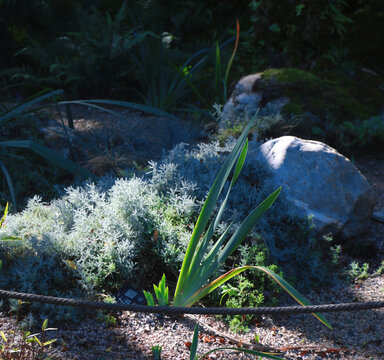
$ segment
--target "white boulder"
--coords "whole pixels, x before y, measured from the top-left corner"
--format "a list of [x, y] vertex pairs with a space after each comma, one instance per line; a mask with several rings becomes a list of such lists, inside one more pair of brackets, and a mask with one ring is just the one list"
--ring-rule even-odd
[[373, 192], [366, 179], [348, 159], [326, 144], [317, 141], [305, 140], [291, 136], [284, 136], [279, 138], [268, 141], [259, 147], [256, 157], [271, 169], [273, 180], [276, 186], [282, 185], [283, 191], [292, 205], [292, 211], [301, 216], [313, 215], [313, 221], [316, 233], [327, 233], [331, 232], [344, 238], [349, 238], [357, 236], [364, 232], [375, 203]]

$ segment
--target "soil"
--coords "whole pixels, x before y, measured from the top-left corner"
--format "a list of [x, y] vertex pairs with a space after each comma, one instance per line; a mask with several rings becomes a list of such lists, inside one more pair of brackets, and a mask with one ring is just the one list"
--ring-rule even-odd
[[96, 175], [100, 176], [108, 172], [118, 175], [125, 168], [134, 166], [143, 168], [147, 165], [148, 161], [160, 159], [164, 152], [181, 142], [192, 144], [206, 140], [206, 135], [202, 126], [191, 121], [176, 120], [146, 115], [128, 110], [112, 108], [108, 109], [110, 113], [83, 106], [71, 106], [74, 125], [74, 129], [67, 129], [68, 135], [63, 131], [62, 121], [67, 125], [67, 120], [63, 114], [64, 119], [56, 113], [52, 113], [49, 120], [41, 131], [44, 143], [72, 160], [76, 161]]
[[[116, 323], [99, 322], [94, 319], [89, 319], [78, 325], [68, 323], [60, 325], [56, 331], [50, 331], [47, 337], [57, 339], [46, 352], [53, 359], [153, 359], [151, 347], [158, 344], [162, 346], [162, 359], [189, 359], [189, 348], [195, 324], [200, 322], [199, 353], [218, 347], [230, 347], [250, 344], [257, 349], [261, 345], [278, 353], [282, 358], [307, 360], [322, 359], [371, 359], [375, 360], [384, 359], [384, 309], [362, 311], [330, 313], [325, 315], [334, 328], [332, 332], [310, 315], [266, 316], [258, 319], [246, 334], [232, 334], [224, 323], [213, 317], [207, 316], [195, 316], [175, 317], [148, 315], [123, 312], [115, 316]], [[98, 149], [85, 150], [79, 149], [84, 156], [82, 160], [84, 165], [97, 174], [107, 171], [117, 172], [137, 159], [145, 161], [149, 156], [159, 157], [163, 148], [169, 148], [172, 144], [169, 127], [165, 128], [163, 120], [132, 114], [129, 123], [121, 123], [105, 115], [96, 115], [92, 110], [88, 109], [75, 119], [76, 136], [82, 135], [88, 144], [98, 143]], [[384, 274], [376, 274], [358, 282], [352, 283], [341, 280], [334, 284], [332, 288], [321, 288], [306, 294], [312, 303], [319, 304], [377, 300], [384, 300]], [[375, 191], [377, 202], [375, 210], [384, 209], [384, 154], [358, 156], [354, 161], [358, 169], [365, 175]], [[370, 219], [366, 234], [361, 238], [364, 242], [372, 244], [375, 250], [373, 256], [356, 260], [368, 261], [374, 271], [384, 258], [384, 224]], [[15, 319], [8, 314], [0, 314], [0, 330], [7, 334], [12, 330], [16, 331], [20, 343], [20, 331]], [[247, 359], [252, 357], [226, 351], [210, 354], [209, 359]], [[95, 158], [102, 155], [113, 160], [106, 168], [96, 164]], [[142, 133], [146, 133], [145, 145], [140, 149], [138, 140]], [[293, 305], [293, 301], [283, 296], [281, 305]], [[346, 256], [343, 261], [347, 264], [353, 259]], [[206, 140], [196, 135], [193, 141]], [[132, 134], [135, 134], [136, 141], [132, 146]], [[136, 159], [135, 150], [140, 156]], [[259, 341], [259, 345], [255, 344], [255, 339]]]

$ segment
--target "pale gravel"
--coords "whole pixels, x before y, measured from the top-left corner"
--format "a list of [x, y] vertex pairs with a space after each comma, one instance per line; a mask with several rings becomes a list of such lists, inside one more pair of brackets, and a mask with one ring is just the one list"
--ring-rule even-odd
[[[214, 332], [202, 325], [200, 327], [199, 354], [216, 347], [238, 346], [243, 342], [252, 342], [256, 334], [262, 345], [281, 350], [280, 354], [283, 358], [308, 360], [323, 359], [337, 359], [356, 360], [365, 359], [380, 360], [384, 359], [384, 309], [373, 310], [331, 313], [326, 314], [326, 319], [334, 326], [334, 331], [328, 329], [309, 314], [277, 316], [267, 316], [255, 325], [251, 326], [251, 331], [240, 336], [229, 332], [227, 326], [213, 317], [209, 316], [163, 317], [154, 315], [123, 312], [117, 317], [117, 324], [111, 327], [91, 319], [84, 321], [79, 325], [62, 324], [57, 331], [48, 332], [50, 338], [59, 339], [49, 349], [48, 354], [54, 359], [80, 360], [125, 359], [139, 360], [152, 359], [151, 347], [158, 344], [163, 346], [162, 359], [183, 360], [189, 357], [188, 343], [192, 338], [196, 318], [202, 323], [214, 328]], [[348, 285], [340, 281], [332, 288], [313, 291], [307, 295], [311, 302], [318, 304], [378, 300], [384, 300], [384, 275], [369, 278], [360, 284]], [[17, 327], [15, 320], [2, 314], [0, 320], [0, 330], [6, 333]], [[216, 352], [209, 359], [250, 359], [253, 357], [227, 352]], [[241, 339], [240, 343], [235, 343], [222, 337], [222, 333]], [[284, 299], [285, 304], [294, 304], [288, 299]]]

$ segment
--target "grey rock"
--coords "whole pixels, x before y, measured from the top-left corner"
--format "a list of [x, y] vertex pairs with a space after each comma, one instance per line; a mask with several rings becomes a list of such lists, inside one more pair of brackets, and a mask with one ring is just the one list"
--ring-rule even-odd
[[230, 97], [224, 106], [220, 122], [220, 126], [221, 128], [238, 123], [243, 120], [247, 120], [258, 112], [262, 115], [271, 115], [278, 114], [282, 111], [283, 107], [289, 103], [289, 98], [285, 96], [278, 97], [261, 106], [261, 102], [263, 98], [263, 93], [253, 91], [255, 82], [262, 78], [259, 72], [258, 74], [254, 74], [243, 77], [236, 85]]
[[123, 287], [115, 296], [117, 303], [130, 304], [146, 304], [146, 300], [142, 292], [135, 289], [130, 285], [126, 285], [128, 286]]
[[376, 211], [372, 213], [372, 218], [377, 221], [384, 223], [384, 209], [381, 210], [377, 211]]
[[235, 89], [234, 89], [232, 94], [233, 96], [237, 96], [243, 93], [251, 93], [255, 82], [260, 79], [261, 79], [261, 73], [256, 73], [258, 74], [254, 74], [248, 75], [244, 77], [236, 84]]
[[138, 294], [137, 291], [133, 290], [134, 289], [129, 289], [124, 295], [129, 298], [131, 299], [135, 298]]
[[317, 141], [305, 140], [291, 136], [285, 136], [268, 141], [260, 146], [255, 156], [271, 170], [273, 181], [277, 187], [281, 185], [295, 215], [304, 216], [312, 215], [316, 233], [327, 233], [331, 232], [344, 238], [350, 238], [359, 235], [365, 231], [370, 216], [375, 203], [373, 192], [366, 179], [348, 159], [326, 144]]

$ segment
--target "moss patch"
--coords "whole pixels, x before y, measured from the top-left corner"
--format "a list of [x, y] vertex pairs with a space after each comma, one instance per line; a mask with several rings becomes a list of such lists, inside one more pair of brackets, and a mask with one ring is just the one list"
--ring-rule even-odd
[[[283, 109], [287, 112], [293, 109], [296, 114], [298, 109], [302, 108], [303, 112], [307, 111], [320, 116], [326, 115], [329, 120], [338, 122], [348, 119], [362, 119], [379, 114], [384, 103], [384, 94], [382, 90], [375, 88], [370, 80], [362, 74], [353, 78], [334, 73], [320, 73], [316, 75], [306, 71], [292, 68], [285, 68], [281, 69], [270, 69], [263, 72], [261, 79], [254, 87], [254, 89], [264, 90], [272, 87], [274, 95], [285, 95], [291, 98], [291, 103]], [[265, 90], [270, 93], [271, 91]]]
[[263, 72], [262, 78], [268, 81], [277, 79], [279, 83], [286, 84], [295, 84], [293, 83], [305, 85], [308, 87], [311, 86], [318, 86], [321, 82], [319, 78], [309, 72], [294, 68], [284, 68], [280, 69], [269, 69]]
[[[261, 102], [262, 106], [282, 96], [288, 96], [290, 101], [283, 109], [283, 114], [302, 118], [299, 126], [291, 132], [300, 136], [312, 136], [318, 134], [322, 134], [318, 140], [326, 141], [336, 146], [339, 128], [343, 122], [367, 119], [380, 114], [384, 105], [384, 79], [378, 76], [374, 76], [360, 71], [353, 76], [349, 76], [333, 72], [313, 73], [293, 68], [283, 68], [281, 69], [269, 69], [263, 72], [260, 79], [255, 82], [252, 90], [256, 92], [262, 92], [263, 96]], [[312, 131], [315, 126], [319, 131]]]

